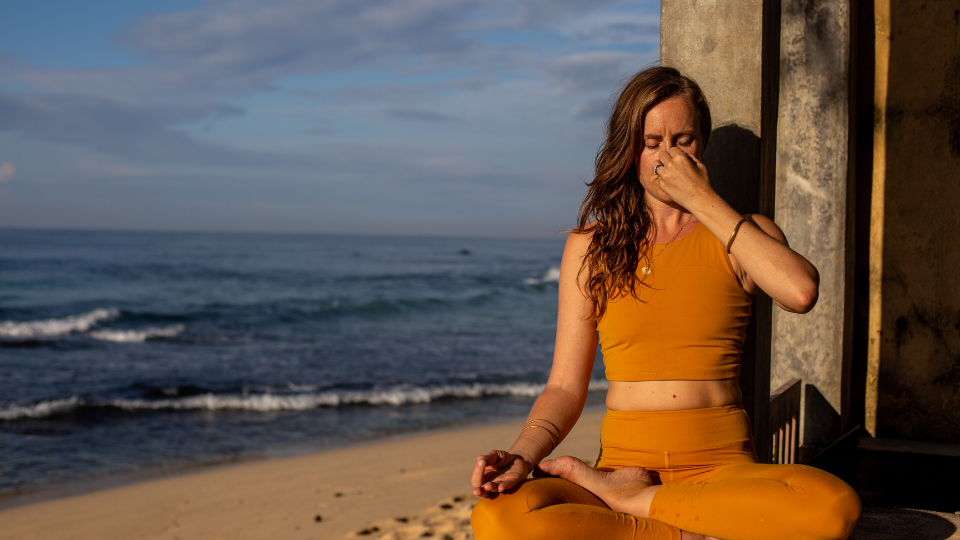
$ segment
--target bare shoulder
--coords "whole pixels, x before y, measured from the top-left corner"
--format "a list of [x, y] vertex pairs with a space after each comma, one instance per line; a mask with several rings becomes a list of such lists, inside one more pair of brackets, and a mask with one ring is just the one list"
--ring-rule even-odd
[[783, 232], [775, 222], [762, 214], [743, 214], [747, 221], [756, 226], [768, 235], [786, 245], [789, 245], [786, 237]]
[[566, 239], [561, 267], [561, 275], [563, 272], [564, 267], [569, 268], [575, 266], [579, 268], [590, 246], [596, 226], [596, 222], [590, 222], [582, 229], [572, 229]]
[[579, 253], [582, 257], [591, 243], [596, 226], [596, 221], [587, 224], [582, 230], [576, 229], [571, 230], [566, 241], [565, 249], [564, 253], [565, 255], [569, 252]]
[[560, 279], [562, 288], [565, 283], [578, 283], [581, 287], [588, 274], [581, 272], [585, 258], [592, 240], [595, 227], [595, 222], [591, 222], [581, 230], [572, 230], [568, 236], [565, 245], [561, 265]]

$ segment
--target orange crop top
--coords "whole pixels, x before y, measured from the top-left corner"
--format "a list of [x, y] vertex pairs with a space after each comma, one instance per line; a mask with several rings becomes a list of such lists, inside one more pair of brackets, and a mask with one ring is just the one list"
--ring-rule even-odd
[[638, 300], [628, 293], [608, 301], [606, 313], [597, 325], [607, 380], [615, 381], [688, 380], [715, 380], [731, 378], [740, 375], [740, 358], [753, 299], [741, 286], [733, 271], [723, 245], [707, 228], [698, 223], [687, 236], [668, 245], [658, 244], [651, 246], [651, 254], [661, 253], [652, 264], [652, 273], [637, 288]]

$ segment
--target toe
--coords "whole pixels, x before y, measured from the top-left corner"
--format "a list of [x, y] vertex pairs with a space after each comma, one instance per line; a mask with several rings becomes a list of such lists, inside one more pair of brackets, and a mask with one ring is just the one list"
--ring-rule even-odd
[[556, 472], [550, 473], [575, 483], [594, 493], [602, 489], [606, 477], [609, 473], [598, 471], [580, 460], [569, 456], [565, 456], [555, 459], [553, 468]]
[[578, 480], [582, 475], [582, 469], [587, 466], [581, 461], [575, 458], [568, 456], [562, 456], [553, 460], [542, 462], [540, 465], [543, 470], [552, 475], [561, 477], [579, 484]]

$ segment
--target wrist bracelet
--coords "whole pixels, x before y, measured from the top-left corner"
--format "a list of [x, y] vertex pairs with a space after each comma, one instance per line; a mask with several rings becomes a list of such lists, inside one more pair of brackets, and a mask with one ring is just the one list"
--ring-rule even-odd
[[555, 424], [548, 420], [544, 419], [534, 419], [527, 422], [527, 425], [531, 424], [535, 422], [543, 422], [549, 425], [554, 428], [556, 436], [559, 440], [560, 433], [560, 429]]
[[742, 217], [736, 225], [731, 233], [726, 246], [726, 253], [730, 254], [730, 249], [735, 238], [741, 226], [748, 218]]
[[545, 430], [549, 434], [552, 446], [551, 451], [556, 448], [559, 442], [551, 431], [545, 427], [533, 424], [532, 425], [528, 425], [521, 430], [521, 433], [526, 430], [532, 428], [539, 428]]

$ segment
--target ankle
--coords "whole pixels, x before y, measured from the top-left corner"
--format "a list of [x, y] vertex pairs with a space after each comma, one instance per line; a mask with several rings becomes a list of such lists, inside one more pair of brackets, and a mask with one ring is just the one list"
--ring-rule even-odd
[[660, 486], [658, 485], [652, 485], [641, 490], [637, 499], [638, 510], [636, 516], [643, 518], [649, 518], [650, 510], [655, 495]]

